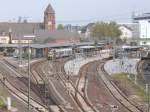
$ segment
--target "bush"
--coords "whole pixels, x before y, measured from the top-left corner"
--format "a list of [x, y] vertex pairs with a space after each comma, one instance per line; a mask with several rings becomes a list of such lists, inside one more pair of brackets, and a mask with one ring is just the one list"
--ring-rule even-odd
[[0, 98], [0, 108], [4, 108], [5, 105], [3, 100], [4, 99]]
[[15, 107], [16, 107], [16, 102], [14, 101], [12, 101], [12, 106]]

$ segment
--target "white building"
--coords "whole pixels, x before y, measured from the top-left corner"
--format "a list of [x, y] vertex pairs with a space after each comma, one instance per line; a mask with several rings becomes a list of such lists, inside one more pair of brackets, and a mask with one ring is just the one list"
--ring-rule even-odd
[[122, 33], [120, 37], [122, 40], [127, 39], [131, 39], [133, 37], [132, 32], [132, 30], [126, 26], [123, 25], [119, 27], [119, 29]]
[[141, 20], [139, 21], [140, 27], [140, 38], [141, 38], [145, 39], [145, 41], [141, 41], [140, 45], [141, 44], [145, 44], [150, 45], [150, 41], [146, 40], [146, 39], [150, 39], [150, 21], [146, 20]]
[[141, 20], [139, 21], [140, 27], [140, 37], [143, 38], [150, 38], [150, 21], [146, 20]]
[[135, 22], [139, 23], [139, 28], [140, 36], [141, 42], [140, 40], [140, 45], [150, 45], [150, 13], [147, 13], [140, 15], [133, 18]]
[[9, 37], [7, 36], [0, 36], [0, 44], [5, 43], [3, 44], [9, 43]]

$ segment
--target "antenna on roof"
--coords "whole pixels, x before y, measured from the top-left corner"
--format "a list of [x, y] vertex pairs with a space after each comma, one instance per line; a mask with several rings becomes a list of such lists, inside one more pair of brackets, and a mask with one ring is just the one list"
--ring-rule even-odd
[[22, 19], [22, 17], [20, 15], [18, 18], [18, 23], [21, 23]]
[[132, 18], [132, 22], [134, 22], [135, 15], [135, 11], [132, 11], [132, 16], [131, 14]]
[[12, 20], [14, 23], [16, 21], [14, 17]]
[[28, 18], [30, 17], [24, 16], [23, 19], [23, 23], [28, 23]]

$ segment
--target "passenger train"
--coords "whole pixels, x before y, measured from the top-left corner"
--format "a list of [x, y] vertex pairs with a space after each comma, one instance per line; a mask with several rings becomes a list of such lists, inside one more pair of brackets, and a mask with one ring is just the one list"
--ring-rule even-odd
[[72, 55], [72, 48], [60, 48], [58, 49], [51, 49], [48, 53], [48, 60], [50, 60], [58, 58], [67, 57]]
[[66, 57], [73, 56], [73, 53], [82, 54], [87, 55], [85, 56], [90, 56], [98, 51], [102, 50], [103, 49], [105, 48], [101, 46], [81, 46], [79, 47], [74, 48], [72, 47], [64, 48], [50, 49], [48, 53], [47, 59], [50, 60], [58, 58]]

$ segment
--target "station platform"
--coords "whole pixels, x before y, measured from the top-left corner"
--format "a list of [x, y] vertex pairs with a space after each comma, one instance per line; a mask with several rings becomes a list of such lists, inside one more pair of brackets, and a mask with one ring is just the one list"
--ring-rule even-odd
[[69, 75], [77, 76], [79, 73], [81, 67], [88, 63], [99, 60], [105, 58], [109, 57], [110, 55], [107, 53], [99, 55], [98, 55], [88, 58], [84, 58], [82, 57], [71, 60], [66, 63], [64, 67], [65, 72]]
[[104, 68], [107, 72], [109, 75], [119, 73], [124, 72], [124, 73], [137, 74], [137, 65], [140, 60], [141, 59], [130, 59], [126, 58], [128, 59], [122, 59], [124, 60], [120, 59], [110, 60], [105, 63]]

